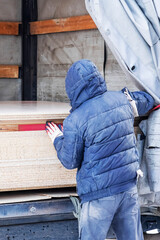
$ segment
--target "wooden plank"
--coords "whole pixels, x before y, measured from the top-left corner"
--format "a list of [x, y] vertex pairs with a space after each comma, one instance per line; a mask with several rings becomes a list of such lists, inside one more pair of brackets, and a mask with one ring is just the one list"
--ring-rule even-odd
[[5, 124], [7, 123], [4, 124], [0, 123], [0, 132], [16, 131], [18, 131], [18, 124]]
[[15, 65], [0, 65], [0, 78], [18, 78], [19, 76], [19, 66]]
[[50, 196], [46, 194], [33, 192], [34, 193], [31, 193], [27, 191], [28, 192], [23, 193], [19, 192], [1, 193], [0, 196], [0, 205], [3, 204], [13, 203], [17, 203], [33, 201], [37, 201], [42, 200], [51, 199], [51, 196]]
[[0, 174], [1, 178], [0, 185], [0, 192], [21, 190], [40, 189], [66, 187], [71, 187], [76, 186], [76, 170], [68, 170], [63, 167], [60, 162], [57, 158], [57, 154], [51, 141], [45, 131], [33, 131], [23, 132], [0, 132]]
[[58, 19], [45, 20], [41, 21], [30, 22], [30, 33], [31, 35], [42, 34], [54, 33], [63, 32], [77, 31], [84, 30], [95, 29], [97, 28], [91, 17], [89, 15], [86, 15], [82, 16], [78, 16], [66, 18]]
[[24, 124], [23, 120], [24, 121], [27, 122], [31, 122], [36, 121], [37, 123], [41, 123], [52, 120], [61, 120], [65, 118], [69, 115], [70, 105], [67, 103], [52, 102], [48, 102], [44, 101], [45, 102], [39, 101], [9, 101], [7, 102], [3, 101], [5, 102], [0, 102], [0, 123], [5, 123], [5, 122], [9, 123], [18, 122], [22, 124]]
[[37, 189], [65, 187], [72, 187], [76, 185], [76, 170], [69, 170], [65, 169], [57, 158], [57, 154], [51, 141], [45, 131], [30, 131], [28, 132], [0, 132], [0, 179], [1, 177], [0, 186], [0, 191], [10, 191], [32, 189]]
[[17, 22], [0, 22], [0, 35], [19, 35], [19, 24], [21, 23]]
[[76, 170], [71, 171], [64, 168], [58, 159], [57, 154], [52, 143], [45, 130], [41, 131], [19, 131], [19, 125], [24, 125], [28, 122], [33, 125], [32, 123], [45, 125], [46, 121], [63, 122], [64, 118], [68, 116], [70, 107], [68, 103], [38, 102], [0, 102], [0, 175], [0, 192], [31, 189], [38, 189], [76, 186]]
[[[19, 126], [21, 125], [36, 124], [46, 124], [46, 119], [30, 120], [12, 120], [9, 119], [5, 120], [0, 120], [0, 131], [17, 131], [19, 130]], [[57, 124], [59, 123], [63, 123], [63, 119], [51, 119], [53, 120], [49, 119], [52, 121]]]
[[0, 194], [0, 204], [17, 203], [33, 201], [44, 200], [55, 198], [70, 198], [68, 197], [73, 196], [77, 197], [76, 188], [73, 189], [69, 188], [70, 189], [67, 188], [63, 189], [57, 189], [41, 190], [35, 191], [37, 190], [31, 191], [27, 191], [13, 192], [5, 193], [7, 192], [1, 193]]

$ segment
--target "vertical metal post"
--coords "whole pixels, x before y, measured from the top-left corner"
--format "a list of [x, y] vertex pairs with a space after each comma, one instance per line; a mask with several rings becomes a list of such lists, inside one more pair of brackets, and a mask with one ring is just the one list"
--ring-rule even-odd
[[34, 36], [30, 35], [30, 27], [29, 23], [33, 21], [36, 21], [38, 17], [37, 4], [37, 0], [22, 0], [22, 100], [32, 100], [36, 101], [37, 99], [37, 37], [35, 34]]

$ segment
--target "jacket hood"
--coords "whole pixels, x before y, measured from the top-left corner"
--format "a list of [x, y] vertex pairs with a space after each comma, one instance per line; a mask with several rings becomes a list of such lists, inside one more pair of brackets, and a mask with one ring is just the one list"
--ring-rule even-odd
[[100, 73], [94, 63], [89, 60], [87, 60], [83, 59], [83, 60], [78, 61], [73, 64], [68, 71], [65, 81], [66, 90], [69, 100], [70, 98], [70, 103], [72, 107], [71, 112], [81, 105], [81, 104], [87, 100], [96, 96], [104, 93], [107, 89], [105, 81]]

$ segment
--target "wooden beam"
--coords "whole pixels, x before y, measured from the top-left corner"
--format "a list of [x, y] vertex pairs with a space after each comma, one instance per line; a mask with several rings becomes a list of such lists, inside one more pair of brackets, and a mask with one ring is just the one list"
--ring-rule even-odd
[[30, 22], [30, 33], [31, 35], [42, 34], [54, 33], [61, 32], [66, 32], [84, 30], [95, 29], [97, 28], [91, 17], [89, 15], [86, 15], [82, 16], [78, 16], [66, 18], [56, 19], [46, 20], [40, 21]]
[[17, 22], [0, 22], [0, 35], [19, 35], [19, 24], [21, 23]]
[[1, 124], [0, 122], [0, 132], [9, 132], [18, 131], [18, 129], [19, 125], [17, 124]]
[[18, 78], [19, 76], [19, 66], [15, 65], [0, 65], [0, 78]]

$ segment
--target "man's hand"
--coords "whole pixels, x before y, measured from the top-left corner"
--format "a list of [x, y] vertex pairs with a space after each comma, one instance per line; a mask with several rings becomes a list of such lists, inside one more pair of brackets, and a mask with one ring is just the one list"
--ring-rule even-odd
[[55, 138], [64, 134], [62, 132], [57, 126], [57, 125], [52, 122], [51, 123], [47, 123], [46, 126], [46, 131], [50, 138], [52, 142], [53, 144], [55, 139]]

